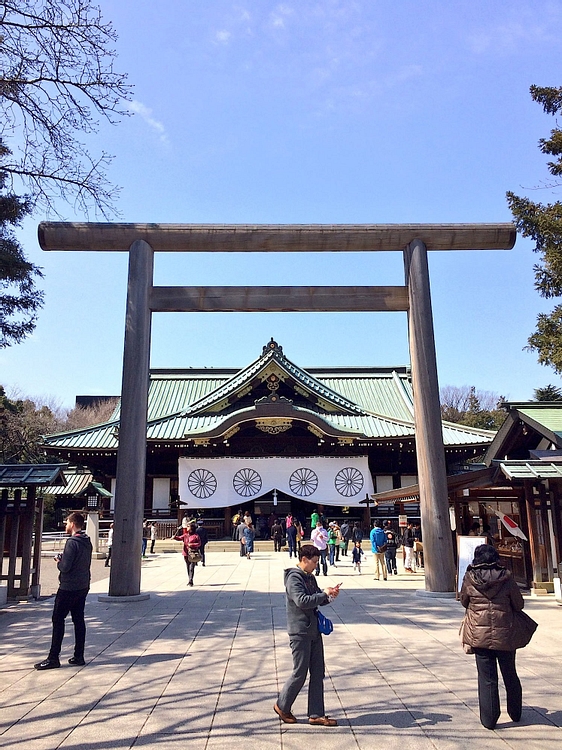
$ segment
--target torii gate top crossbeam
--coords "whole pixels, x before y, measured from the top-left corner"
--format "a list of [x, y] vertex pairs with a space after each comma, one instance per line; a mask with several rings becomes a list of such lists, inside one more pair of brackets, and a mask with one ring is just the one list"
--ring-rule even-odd
[[169, 252], [322, 252], [401, 251], [415, 239], [421, 240], [429, 250], [495, 250], [510, 249], [515, 245], [516, 233], [515, 226], [510, 223], [462, 224], [315, 224], [308, 225], [186, 224], [143, 224], [42, 222], [38, 229], [39, 244], [44, 251], [128, 251], [136, 240], [145, 240], [154, 251]]

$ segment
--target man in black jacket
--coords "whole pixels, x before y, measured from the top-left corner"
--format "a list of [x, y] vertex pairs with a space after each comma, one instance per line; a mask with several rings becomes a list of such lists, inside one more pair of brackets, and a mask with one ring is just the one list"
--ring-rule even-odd
[[66, 533], [70, 535], [63, 552], [55, 557], [59, 571], [59, 587], [55, 600], [52, 617], [53, 629], [51, 647], [47, 659], [34, 665], [37, 670], [60, 668], [59, 656], [64, 635], [66, 617], [70, 613], [74, 624], [75, 638], [74, 655], [67, 661], [74, 666], [81, 666], [85, 665], [84, 654], [86, 628], [84, 618], [84, 607], [90, 584], [90, 573], [92, 550], [91, 541], [84, 531], [85, 519], [81, 513], [74, 512], [69, 515], [66, 522]]
[[201, 541], [201, 546], [199, 550], [201, 555], [201, 563], [204, 568], [205, 564], [205, 548], [208, 542], [208, 533], [206, 529], [203, 525], [203, 522], [200, 518], [197, 522], [196, 534], [197, 533]]

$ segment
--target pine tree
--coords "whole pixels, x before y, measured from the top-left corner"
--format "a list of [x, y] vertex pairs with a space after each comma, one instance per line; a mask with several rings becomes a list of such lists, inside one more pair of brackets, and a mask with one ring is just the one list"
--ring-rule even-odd
[[[541, 204], [508, 192], [507, 199], [518, 230], [525, 237], [530, 237], [535, 243], [534, 251], [539, 254], [541, 260], [534, 266], [535, 280], [535, 287], [543, 298], [562, 298], [562, 202]], [[538, 314], [536, 331], [528, 338], [528, 349], [537, 352], [539, 363], [553, 367], [556, 372], [562, 373], [562, 304], [557, 304], [549, 314], [544, 313]], [[554, 156], [553, 160], [547, 163], [548, 170], [555, 179], [553, 183], [544, 187], [556, 187], [560, 185], [559, 179], [562, 175], [562, 128], [556, 127], [552, 130], [549, 139], [540, 139], [539, 146], [542, 153]], [[562, 113], [562, 88], [530, 86], [531, 97], [543, 106], [544, 112], [555, 116]]]
[[534, 390], [534, 400], [540, 402], [562, 401], [562, 388], [550, 384], [548, 385]]
[[[34, 279], [42, 277], [42, 271], [26, 259], [22, 248], [16, 238], [13, 227], [20, 225], [23, 218], [31, 212], [31, 203], [27, 197], [19, 197], [6, 189], [6, 174], [0, 166], [0, 349], [22, 341], [36, 326], [36, 313], [43, 303], [43, 292], [36, 288]], [[9, 155], [9, 150], [0, 140], [0, 160]]]

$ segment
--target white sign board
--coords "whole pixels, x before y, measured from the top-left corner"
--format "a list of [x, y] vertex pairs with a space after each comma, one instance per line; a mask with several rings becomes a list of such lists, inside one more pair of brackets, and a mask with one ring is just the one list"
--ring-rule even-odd
[[404, 528], [406, 528], [408, 524], [407, 519], [407, 515], [399, 515], [398, 520], [399, 518], [399, 527]]
[[482, 537], [468, 536], [457, 536], [458, 556], [457, 581], [457, 592], [460, 592], [467, 567], [471, 564], [474, 556], [474, 550], [479, 546], [486, 543], [486, 539]]

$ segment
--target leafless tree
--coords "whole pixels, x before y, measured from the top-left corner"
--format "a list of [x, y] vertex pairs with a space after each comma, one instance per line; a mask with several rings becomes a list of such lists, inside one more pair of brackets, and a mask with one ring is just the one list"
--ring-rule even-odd
[[126, 75], [114, 71], [116, 33], [111, 24], [103, 21], [100, 9], [88, 0], [5, 0], [0, 3], [0, 140], [9, 145], [13, 154], [2, 163], [2, 171], [23, 189], [35, 203], [55, 212], [55, 200], [61, 198], [87, 214], [91, 210], [106, 217], [113, 212], [117, 189], [106, 177], [106, 169], [112, 157], [103, 151], [97, 156], [91, 155], [77, 135], [97, 132], [101, 117], [113, 124], [127, 112], [123, 104], [130, 96], [130, 88], [126, 83]]
[[64, 426], [64, 430], [71, 430], [78, 429], [105, 422], [109, 420], [115, 409], [119, 400], [118, 398], [96, 402], [90, 406], [84, 407], [77, 406], [68, 412]]
[[443, 386], [440, 390], [441, 412], [443, 419], [447, 421], [485, 429], [498, 429], [505, 419], [506, 413], [501, 408], [501, 403], [505, 400], [503, 396], [491, 391], [478, 390], [473, 386]]
[[53, 433], [78, 429], [108, 421], [120, 399], [114, 398], [97, 402], [87, 407], [76, 407], [71, 410], [64, 408], [57, 399], [49, 396], [35, 397], [24, 396], [19, 388], [10, 388], [8, 395], [0, 384], [0, 463], [44, 463], [47, 459], [43, 445], [43, 436]]

